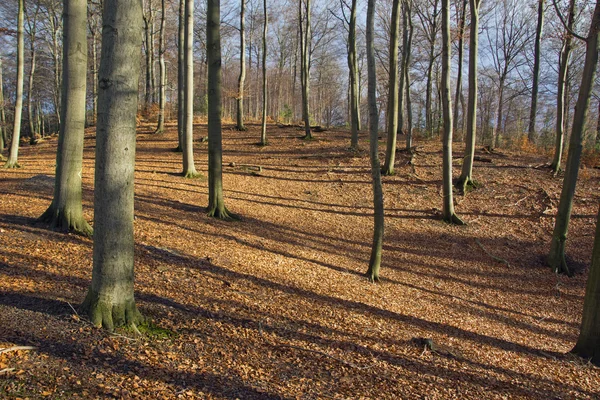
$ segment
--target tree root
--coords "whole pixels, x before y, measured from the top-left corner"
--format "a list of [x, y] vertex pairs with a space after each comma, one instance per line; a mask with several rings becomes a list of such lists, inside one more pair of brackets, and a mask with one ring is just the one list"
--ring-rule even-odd
[[241, 220], [240, 216], [227, 210], [227, 208], [223, 206], [211, 206], [207, 211], [207, 216], [210, 217], [219, 219], [227, 221], [232, 221]]
[[202, 174], [194, 170], [195, 171], [192, 171], [182, 172], [182, 176], [185, 178], [194, 179], [201, 178], [202, 176]]
[[455, 214], [453, 213], [448, 217], [444, 217], [443, 220], [448, 223], [453, 225], [462, 226], [466, 225], [466, 223]]
[[21, 165], [16, 162], [17, 161], [11, 162], [12, 161], [8, 161], [4, 164], [3, 168], [6, 169], [16, 169], [21, 168]]
[[246, 126], [236, 126], [235, 128], [236, 130], [241, 132], [246, 131], [248, 130]]
[[487, 251], [483, 246], [478, 239], [475, 239], [475, 241], [480, 248], [490, 257], [496, 261], [506, 264], [506, 266], [510, 268], [510, 263], [504, 259], [496, 256]]
[[376, 269], [371, 266], [369, 266], [369, 268], [365, 275], [367, 277], [368, 281], [372, 283], [376, 283], [380, 281], [378, 268]]
[[89, 317], [92, 324], [96, 327], [102, 327], [112, 332], [115, 327], [128, 326], [136, 326], [144, 322], [144, 318], [138, 310], [136, 306], [133, 297], [129, 300], [124, 301], [123, 303], [115, 304], [97, 293], [90, 289], [84, 301], [81, 306], [81, 312]]
[[83, 217], [77, 218], [73, 218], [70, 212], [64, 210], [60, 211], [51, 205], [35, 222], [38, 223], [47, 225], [50, 229], [62, 232], [73, 232], [88, 237], [93, 237], [93, 229]]

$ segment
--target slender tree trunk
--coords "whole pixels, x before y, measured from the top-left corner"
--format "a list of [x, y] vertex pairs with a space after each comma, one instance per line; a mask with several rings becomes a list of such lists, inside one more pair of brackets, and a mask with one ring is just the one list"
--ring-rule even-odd
[[179, 0], [179, 13], [178, 36], [178, 80], [177, 91], [178, 99], [177, 104], [178, 140], [178, 144], [175, 151], [180, 152], [184, 152], [185, 142], [185, 128], [186, 124], [185, 119], [185, 81], [186, 77], [185, 50], [185, 10], [186, 0]]
[[389, 73], [388, 102], [386, 115], [387, 117], [387, 140], [386, 153], [384, 165], [382, 170], [382, 174], [387, 175], [394, 175], [394, 169], [398, 120], [398, 99], [399, 95], [398, 82], [398, 42], [399, 32], [400, 10], [401, 5], [400, 0], [393, 0], [392, 9], [392, 14], [390, 38], [389, 57]]
[[504, 78], [501, 76], [499, 84], [499, 97], [498, 101], [497, 114], [496, 113], [497, 120], [495, 128], [493, 131], [492, 140], [489, 147], [493, 148], [500, 147], [500, 142], [502, 129], [503, 115], [504, 90]]
[[61, 19], [56, 11], [54, 7], [54, 3], [50, 3], [52, 16], [50, 18], [52, 29], [52, 48], [54, 76], [54, 83], [53, 98], [55, 110], [55, 115], [57, 124], [56, 131], [60, 129], [61, 122], [60, 111], [60, 105], [61, 101], [60, 96], [62, 84], [61, 81], [61, 67], [62, 63], [60, 59], [59, 41], [58, 36], [59, 36], [60, 24]]
[[[463, 59], [464, 45], [465, 22], [466, 16], [466, 11], [468, 0], [462, 0], [458, 28], [458, 65], [456, 87], [454, 102], [454, 111], [453, 130], [456, 135], [458, 128], [458, 120], [459, 122], [458, 114], [460, 99], [462, 92]], [[464, 115], [460, 116], [464, 119]], [[463, 132], [461, 132], [462, 137]]]
[[264, 16], [262, 48], [262, 94], [263, 98], [262, 113], [262, 125], [261, 130], [260, 145], [264, 146], [267, 145], [266, 127], [267, 121], [267, 67], [266, 63], [267, 57], [267, 36], [268, 22], [267, 5], [266, 0], [263, 0], [263, 10]]
[[16, 98], [14, 114], [14, 120], [11, 145], [10, 149], [9, 156], [3, 168], [19, 168], [18, 159], [18, 154], [20, 137], [23, 99], [24, 64], [24, 0], [18, 0], [18, 15], [17, 38], [17, 70], [16, 93]]
[[86, 0], [64, 0], [63, 11], [64, 26], [62, 94], [61, 96], [63, 103], [61, 107], [62, 121], [58, 142], [56, 161], [56, 170], [53, 200], [48, 208], [38, 220], [48, 224], [52, 228], [64, 231], [73, 231], [88, 236], [92, 236], [92, 229], [83, 217], [82, 208], [82, 180], [81, 176], [83, 153], [85, 110], [81, 105], [85, 103], [86, 98], [87, 62], [86, 30], [87, 6]]
[[600, 365], [600, 207], [597, 219], [591, 265], [587, 282], [586, 291], [584, 299], [583, 313], [580, 333], [576, 344], [571, 352], [581, 357], [586, 360], [589, 360], [596, 365]]
[[221, 45], [220, 28], [220, 0], [208, 0], [207, 9], [207, 25], [206, 32], [208, 75], [208, 155], [209, 180], [208, 184], [209, 190], [208, 216], [222, 219], [231, 219], [237, 217], [228, 211], [224, 204], [222, 174], [222, 128], [221, 123], [222, 89]]
[[374, 208], [374, 224], [373, 239], [370, 258], [369, 265], [366, 275], [370, 282], [374, 282], [378, 281], [381, 262], [384, 230], [384, 213], [383, 194], [380, 165], [378, 153], [378, 136], [379, 114], [377, 107], [376, 86], [376, 64], [374, 46], [374, 19], [376, 0], [368, 0], [366, 34], [367, 40], [368, 88], [369, 118], [370, 148], [370, 158], [373, 188]]
[[432, 84], [433, 62], [433, 55], [431, 51], [427, 70], [426, 75], [426, 89], [425, 114], [426, 112], [425, 121], [425, 131], [426, 137], [431, 138], [433, 135], [433, 122], [432, 99], [431, 101], [432, 93]]
[[[6, 131], [7, 132], [5, 123], [6, 123], [5, 117], [4, 100], [3, 79], [2, 75], [3, 67], [2, 63], [2, 59], [0, 56], [0, 152], [4, 151], [7, 139]], [[3, 159], [2, 155], [0, 154], [0, 159]]]
[[397, 119], [397, 134], [402, 134], [404, 131], [404, 107], [406, 74], [405, 69], [409, 67], [406, 62], [406, 53], [408, 45], [408, 21], [407, 12], [408, 4], [407, 0], [401, 0], [402, 20], [402, 52], [400, 66], [398, 88], [398, 98]]
[[466, 126], [467, 133], [465, 142], [466, 144], [461, 174], [457, 182], [457, 186], [465, 192], [467, 186], [473, 186], [473, 164], [476, 141], [477, 113], [477, 102], [478, 94], [477, 79], [478, 71], [477, 67], [478, 59], [478, 40], [479, 18], [479, 9], [481, 0], [470, 0], [471, 23], [470, 24], [469, 63], [469, 83], [468, 102]]
[[352, 0], [349, 24], [348, 49], [348, 62], [350, 74], [350, 110], [351, 132], [351, 148], [357, 151], [359, 144], [359, 138], [358, 133], [360, 129], [359, 101], [358, 84], [357, 48], [356, 47], [356, 26], [357, 0]]
[[[30, 143], [34, 145], [37, 132], [35, 126], [34, 104], [33, 97], [33, 89], [36, 66], [36, 62], [37, 54], [35, 47], [35, 40], [31, 38], [30, 41], [30, 53], [31, 61], [29, 74], [28, 79], [28, 88], [27, 99], [28, 115]], [[32, 32], [32, 35], [35, 35], [35, 28]]]
[[442, 0], [442, 76], [441, 89], [443, 120], [443, 220], [452, 224], [464, 225], [463, 221], [454, 213], [452, 174], [452, 111], [450, 90], [451, 56], [450, 17], [450, 0]]
[[600, 0], [597, 0], [591, 26], [586, 43], [586, 55], [582, 78], [574, 115], [564, 180], [548, 259], [549, 266], [557, 273], [572, 274], [565, 260], [565, 248], [574, 195], [577, 181], [583, 144], [583, 133], [585, 129], [586, 121], [598, 60], [600, 25]]
[[[405, 49], [403, 50], [406, 57], [404, 61], [405, 89], [407, 120], [406, 143], [406, 149], [410, 151], [413, 141], [412, 135], [413, 125], [413, 121], [412, 106], [410, 88], [411, 84], [410, 75], [411, 55], [412, 49], [412, 42], [414, 27], [412, 21], [412, 0], [405, 0], [407, 25], [408, 25], [408, 35]], [[402, 110], [399, 111], [401, 114]]]
[[238, 80], [237, 112], [237, 120], [236, 129], [240, 131], [246, 130], [244, 123], [244, 102], [243, 104], [244, 96], [244, 87], [246, 72], [246, 65], [245, 26], [245, 0], [241, 0], [240, 19], [240, 72]]
[[531, 143], [535, 143], [536, 139], [535, 128], [537, 109], [537, 102], [538, 94], [540, 61], [541, 45], [541, 38], [543, 29], [545, 0], [538, 0], [538, 16], [535, 39], [534, 60], [533, 73], [532, 94], [530, 112], [528, 131], [528, 141]]
[[[310, 80], [310, 63], [311, 33], [311, 24], [310, 20], [311, 12], [310, 0], [299, 0], [299, 12], [301, 55], [301, 75], [302, 97], [302, 113], [305, 131], [304, 139], [312, 139], [312, 135], [310, 125], [309, 90]], [[304, 14], [302, 11], [302, 6], [305, 1]]]
[[152, 0], [148, 0], [148, 11], [144, 13], [143, 21], [144, 19], [145, 47], [145, 61], [146, 65], [145, 86], [145, 106], [146, 110], [152, 102], [153, 98], [153, 52], [154, 48], [152, 38], [152, 30], [154, 25], [152, 7]]
[[165, 44], [165, 33], [166, 11], [166, 4], [165, 0], [161, 0], [161, 19], [159, 37], [159, 109], [157, 127], [154, 133], [160, 133], [164, 132], [166, 95], [166, 83]]
[[135, 304], [134, 295], [134, 245], [133, 228], [134, 206], [134, 178], [136, 123], [140, 53], [142, 41], [142, 3], [138, 0], [104, 0], [102, 44], [100, 70], [100, 84], [96, 147], [94, 210], [95, 219], [92, 282], [81, 308], [95, 326], [104, 326], [108, 331], [119, 325], [136, 325], [143, 320]]
[[183, 153], [183, 176], [187, 178], [194, 178], [199, 176], [194, 165], [193, 131], [194, 79], [193, 41], [194, 27], [194, 0], [186, 0], [185, 15], [185, 41], [184, 45], [185, 51], [185, 77], [184, 86], [184, 112], [185, 128], [183, 144], [184, 144]]
[[98, 90], [97, 86], [98, 82], [98, 75], [97, 52], [98, 33], [97, 24], [95, 17], [92, 21], [94, 28], [92, 32], [92, 92], [93, 112], [93, 116], [94, 126], [97, 122], [97, 104]]
[[[555, 175], [560, 171], [562, 158], [565, 126], [565, 111], [568, 111], [565, 106], [566, 100], [566, 85], [570, 55], [572, 46], [572, 35], [566, 30], [560, 57], [558, 76], [557, 99], [556, 127], [555, 150], [553, 160], [550, 167]], [[572, 31], [575, 15], [575, 0], [570, 0], [569, 4], [567, 28]]]

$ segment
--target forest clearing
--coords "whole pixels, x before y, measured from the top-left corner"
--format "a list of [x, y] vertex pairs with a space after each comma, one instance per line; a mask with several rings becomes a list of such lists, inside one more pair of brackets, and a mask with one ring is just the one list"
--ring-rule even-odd
[[[181, 154], [172, 151], [177, 144], [177, 125], [168, 123], [165, 133], [153, 136], [153, 126], [138, 127], [135, 172], [135, 295], [137, 307], [153, 324], [111, 332], [95, 328], [76, 308], [83, 302], [92, 274], [92, 240], [80, 235], [56, 232], [34, 223], [52, 201], [57, 137], [21, 149], [19, 169], [0, 171], [0, 349], [31, 345], [33, 349], [0, 351], [0, 397], [7, 398], [283, 398], [460, 399], [505, 398], [549, 399], [596, 398], [600, 395], [600, 369], [569, 353], [578, 337], [599, 199], [600, 169], [589, 164], [580, 171], [566, 251], [575, 276], [558, 275], [545, 265], [562, 181], [545, 167], [549, 156], [503, 149], [489, 154], [477, 147], [474, 169], [479, 187], [463, 196], [454, 196], [456, 212], [468, 225], [459, 227], [441, 221], [442, 158], [440, 140], [416, 140], [417, 151], [411, 167], [408, 153], [397, 151], [397, 174], [383, 177], [386, 224], [380, 283], [372, 284], [365, 277], [373, 232], [373, 205], [367, 136], [360, 134], [361, 152], [348, 151], [350, 131], [337, 129], [315, 134], [315, 140], [300, 140], [301, 128], [268, 126], [270, 146], [259, 147], [260, 125], [251, 125], [243, 132], [223, 126], [223, 189], [228, 209], [242, 218], [235, 222], [207, 217], [207, 157], [206, 124], [194, 125], [196, 161], [200, 179], [181, 178]], [[85, 136], [82, 178], [84, 218], [93, 224], [93, 209], [95, 129], [88, 129]], [[379, 148], [383, 159], [386, 138], [383, 133]], [[463, 145], [455, 142], [455, 154], [462, 155]], [[455, 177], [462, 160], [454, 158]]]

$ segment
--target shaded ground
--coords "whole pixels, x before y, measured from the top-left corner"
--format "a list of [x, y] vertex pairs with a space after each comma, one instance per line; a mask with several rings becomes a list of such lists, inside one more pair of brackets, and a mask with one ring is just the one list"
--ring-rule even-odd
[[[0, 374], [0, 397], [97, 398], [236, 398], [245, 399], [400, 398], [459, 399], [502, 398], [595, 398], [600, 396], [600, 370], [567, 354], [577, 337], [599, 196], [600, 170], [582, 169], [567, 248], [571, 260], [580, 272], [572, 279], [553, 275], [541, 262], [547, 252], [560, 185], [542, 165], [546, 158], [524, 154], [487, 155], [494, 163], [476, 162], [476, 178], [483, 187], [456, 200], [456, 210], [470, 225], [456, 228], [440, 222], [441, 148], [439, 142], [420, 143], [414, 175], [405, 155], [398, 153], [397, 176], [383, 178], [387, 217], [381, 284], [369, 284], [362, 275], [367, 267], [372, 231], [370, 171], [367, 153], [348, 153], [349, 133], [338, 131], [320, 133], [316, 141], [299, 141], [300, 131], [269, 127], [270, 147], [258, 148], [259, 127], [242, 133], [224, 129], [225, 166], [224, 183], [227, 207], [244, 218], [239, 222], [223, 222], [206, 218], [207, 181], [181, 179], [181, 155], [172, 151], [177, 135], [172, 125], [165, 135], [153, 136], [142, 130], [138, 137], [136, 173], [136, 297], [141, 311], [166, 331], [154, 330], [139, 337], [128, 331], [116, 337], [91, 327], [71, 310], [82, 301], [91, 278], [92, 241], [47, 230], [31, 224], [46, 208], [52, 195], [56, 139], [21, 149], [19, 170], [0, 170], [0, 348], [28, 344], [38, 349], [0, 354], [0, 369], [15, 368]], [[86, 134], [84, 170], [84, 214], [92, 221], [94, 134]], [[452, 349], [456, 357], [427, 351], [412, 339], [424, 336]], [[207, 143], [197, 143], [196, 166], [206, 177]], [[206, 125], [196, 126], [197, 137], [206, 136]], [[260, 173], [239, 164], [261, 165]], [[509, 265], [494, 260], [490, 255], [505, 259]]]

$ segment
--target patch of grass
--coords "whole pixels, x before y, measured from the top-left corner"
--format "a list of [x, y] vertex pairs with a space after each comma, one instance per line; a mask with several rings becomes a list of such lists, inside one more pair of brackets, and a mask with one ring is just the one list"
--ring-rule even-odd
[[[176, 337], [177, 335], [174, 331], [158, 326], [153, 320], [148, 320], [143, 323], [137, 326], [137, 330], [143, 335], [149, 338], [154, 339], [168, 339]], [[127, 328], [127, 332], [133, 332], [133, 328]]]

